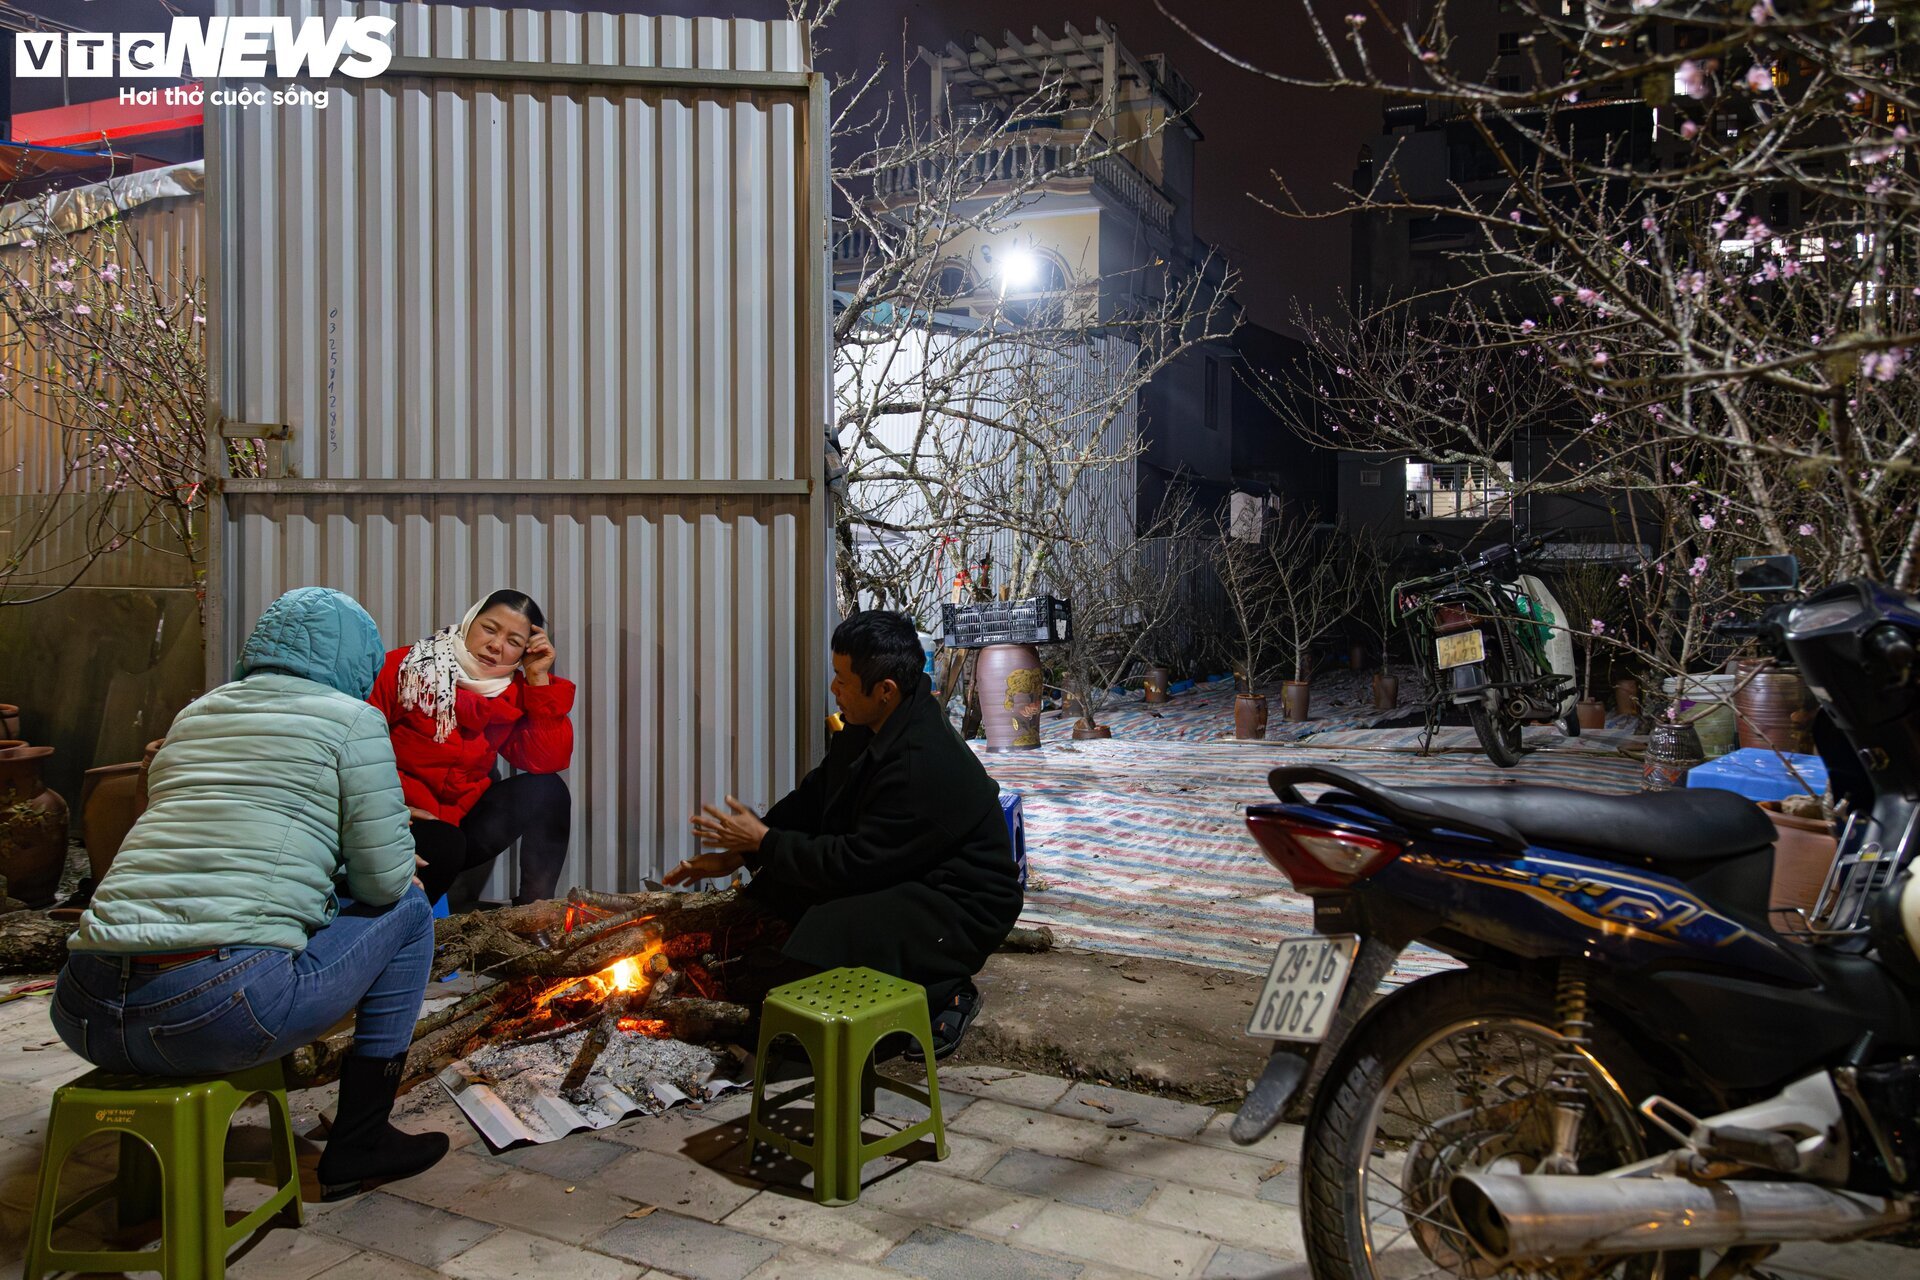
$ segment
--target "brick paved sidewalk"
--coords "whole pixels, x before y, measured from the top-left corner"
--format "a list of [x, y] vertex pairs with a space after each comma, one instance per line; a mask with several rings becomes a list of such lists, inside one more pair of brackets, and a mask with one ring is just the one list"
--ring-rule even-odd
[[[429, 1173], [338, 1204], [308, 1203], [306, 1228], [274, 1230], [228, 1267], [233, 1280], [382, 1280], [439, 1275], [475, 1280], [787, 1279], [916, 1276], [940, 1280], [1110, 1280], [1187, 1277], [1307, 1280], [1296, 1207], [1299, 1130], [1289, 1125], [1253, 1149], [1234, 1148], [1226, 1136], [1227, 1115], [1208, 1108], [1000, 1068], [964, 1066], [940, 1073], [949, 1126], [950, 1159], [894, 1157], [872, 1163], [858, 1204], [836, 1209], [818, 1208], [799, 1187], [801, 1170], [785, 1162], [748, 1166], [740, 1094], [698, 1113], [686, 1110], [499, 1156], [491, 1155], [445, 1099], [434, 1099], [407, 1124], [445, 1128], [460, 1147]], [[24, 1000], [0, 1008], [0, 1268], [19, 1266], [50, 1092], [83, 1066], [52, 1039], [42, 1003]], [[1880, 1246], [1796, 1249], [1779, 1271], [1827, 1280], [1881, 1280], [1912, 1273], [1917, 1253]], [[309, 1117], [325, 1097], [296, 1093], [295, 1110]], [[309, 1195], [317, 1147], [301, 1144]], [[99, 1181], [104, 1169], [89, 1164], [78, 1172]]]

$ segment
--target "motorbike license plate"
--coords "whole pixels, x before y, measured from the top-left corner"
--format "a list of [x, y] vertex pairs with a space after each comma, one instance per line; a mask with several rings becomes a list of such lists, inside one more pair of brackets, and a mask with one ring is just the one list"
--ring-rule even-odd
[[1338, 1007], [1359, 941], [1356, 935], [1321, 936], [1280, 942], [1261, 996], [1256, 1000], [1248, 1034], [1255, 1037], [1316, 1043], [1324, 1039], [1333, 1014]]
[[1482, 633], [1478, 629], [1436, 637], [1436, 665], [1440, 670], [1479, 663], [1485, 659], [1484, 641]]

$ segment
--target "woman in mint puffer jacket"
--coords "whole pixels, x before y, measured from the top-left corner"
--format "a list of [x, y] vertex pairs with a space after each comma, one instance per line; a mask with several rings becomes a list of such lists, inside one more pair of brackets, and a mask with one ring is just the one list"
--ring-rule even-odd
[[407, 1135], [387, 1123], [431, 967], [432, 910], [414, 880], [413, 844], [384, 716], [365, 702], [384, 653], [376, 625], [356, 601], [335, 590], [301, 587], [268, 606], [243, 648], [233, 679], [182, 710], [151, 765], [149, 807], [129, 833], [72, 939], [50, 1011], [55, 1028], [72, 1050], [108, 1071], [166, 1077], [229, 1073], [277, 1058], [323, 1034], [349, 1011], [355, 1012], [355, 1042], [343, 1068], [337, 1114], [318, 1172], [327, 1199], [352, 1194], [366, 1181], [409, 1176], [434, 1164], [449, 1147], [445, 1134]]

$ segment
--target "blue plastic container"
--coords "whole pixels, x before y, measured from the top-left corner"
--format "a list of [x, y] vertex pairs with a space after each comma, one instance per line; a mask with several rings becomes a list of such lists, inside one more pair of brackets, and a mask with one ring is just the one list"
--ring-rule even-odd
[[1011, 841], [1020, 885], [1024, 893], [1028, 877], [1028, 864], [1024, 833], [1024, 820], [1020, 793], [1002, 791], [999, 798]]
[[1807, 787], [1824, 792], [1827, 782], [1827, 767], [1817, 755], [1789, 753], [1786, 757], [1808, 785], [1804, 788], [1787, 770], [1779, 755], [1765, 748], [1741, 748], [1693, 767], [1687, 775], [1687, 787], [1692, 788], [1716, 788], [1732, 791], [1755, 801], [1779, 800], [1791, 795], [1804, 793]]

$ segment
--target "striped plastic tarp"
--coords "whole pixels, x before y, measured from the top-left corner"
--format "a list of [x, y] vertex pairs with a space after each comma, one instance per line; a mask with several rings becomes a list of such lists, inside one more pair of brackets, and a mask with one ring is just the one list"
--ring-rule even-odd
[[[1262, 857], [1243, 824], [1246, 805], [1272, 799], [1265, 775], [1280, 764], [1326, 763], [1347, 766], [1391, 784], [1531, 782], [1606, 792], [1634, 791], [1641, 781], [1638, 761], [1593, 750], [1560, 750], [1557, 731], [1544, 731], [1555, 745], [1528, 754], [1517, 769], [1504, 770], [1467, 753], [1432, 755], [1249, 742], [1182, 739], [1137, 740], [1124, 735], [1118, 716], [1101, 717], [1116, 726], [1112, 740], [1073, 743], [1047, 733], [1041, 750], [981, 754], [988, 771], [1007, 789], [1022, 793], [1031, 873], [1024, 923], [1051, 926], [1066, 944], [1129, 955], [1262, 973], [1278, 940], [1312, 933], [1312, 907]], [[1402, 981], [1451, 964], [1433, 952], [1409, 952], [1395, 976]], [[1175, 725], [1208, 712], [1202, 698], [1155, 709]]]

